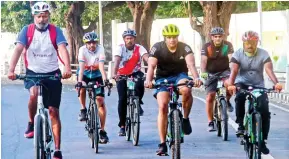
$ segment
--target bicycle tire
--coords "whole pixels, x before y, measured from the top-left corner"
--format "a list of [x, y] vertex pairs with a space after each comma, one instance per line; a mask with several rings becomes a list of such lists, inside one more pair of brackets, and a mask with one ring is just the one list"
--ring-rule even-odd
[[130, 141], [131, 135], [131, 103], [129, 103], [129, 105], [127, 107], [127, 114], [125, 127], [126, 139], [128, 141]]
[[263, 141], [262, 134], [262, 119], [260, 114], [258, 113], [254, 114], [255, 118], [254, 116], [255, 120], [254, 125], [256, 125], [256, 134], [255, 132], [256, 141], [254, 145], [255, 145], [255, 155], [253, 156], [257, 156], [254, 158], [259, 159], [261, 159], [261, 146], [263, 145], [261, 145]]
[[93, 130], [94, 122], [94, 116], [95, 112], [94, 114], [94, 109], [91, 109], [92, 105], [91, 107], [91, 102], [90, 105], [90, 109], [89, 107], [90, 111], [89, 124], [89, 131], [91, 143], [91, 148], [94, 148], [95, 147], [94, 138]]
[[228, 139], [228, 121], [227, 106], [228, 106], [226, 101], [224, 100], [226, 99], [222, 99], [220, 100], [221, 120], [222, 118], [221, 125], [221, 129], [223, 141], [227, 141]]
[[133, 145], [136, 146], [137, 146], [139, 141], [140, 127], [140, 115], [139, 117], [140, 107], [139, 101], [138, 99], [134, 99], [133, 101], [132, 120], [133, 121], [132, 124], [132, 129], [133, 141]]
[[42, 119], [40, 115], [36, 115], [34, 120], [36, 123], [35, 122], [34, 135], [34, 142], [35, 154], [35, 158], [38, 159], [43, 159], [45, 158], [43, 140], [43, 134], [42, 123]]
[[95, 102], [94, 107], [94, 123], [93, 130], [94, 142], [95, 146], [94, 144], [95, 153], [98, 153], [99, 143], [99, 122], [98, 124], [99, 120], [98, 112], [98, 108]]
[[178, 110], [173, 110], [172, 114], [173, 116], [173, 145], [171, 147], [172, 159], [180, 159], [181, 157], [180, 147], [181, 139], [181, 131], [180, 133], [181, 126], [180, 115]]
[[[46, 126], [46, 131], [45, 129], [46, 136], [45, 147], [52, 139], [52, 135], [53, 135], [51, 131], [50, 132], [50, 127], [48, 119], [48, 113], [46, 111], [44, 112], [46, 119], [46, 124], [45, 122]], [[46, 159], [51, 159], [51, 150], [49, 147], [45, 153], [45, 155]]]
[[214, 105], [214, 110], [215, 122], [217, 130], [217, 136], [220, 137], [221, 137], [221, 132], [222, 134], [221, 130], [222, 132], [221, 128], [220, 113], [220, 109], [219, 108], [221, 107], [218, 106], [218, 102], [216, 98]]

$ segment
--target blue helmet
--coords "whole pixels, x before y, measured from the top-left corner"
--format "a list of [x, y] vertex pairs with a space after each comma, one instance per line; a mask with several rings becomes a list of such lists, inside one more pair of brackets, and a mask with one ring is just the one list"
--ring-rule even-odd
[[83, 42], [85, 43], [94, 41], [93, 42], [99, 41], [99, 39], [96, 33], [94, 32], [87, 32], [89, 33], [85, 33], [85, 35], [83, 37]]
[[137, 35], [135, 31], [136, 30], [127, 29], [129, 30], [124, 31], [122, 35], [123, 38], [127, 36], [132, 36], [136, 37]]

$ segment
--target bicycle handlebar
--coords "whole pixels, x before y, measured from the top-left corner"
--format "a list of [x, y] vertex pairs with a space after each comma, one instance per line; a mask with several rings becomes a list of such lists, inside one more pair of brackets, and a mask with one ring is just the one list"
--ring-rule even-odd
[[133, 79], [133, 81], [137, 81], [138, 79], [145, 80], [145, 77], [135, 77], [126, 75], [122, 75], [120, 76], [116, 79], [114, 80], [118, 81], [122, 80]]
[[62, 75], [61, 74], [49, 75], [33, 75], [19, 74], [21, 75], [16, 75], [16, 79], [23, 80], [28, 79], [26, 78], [31, 78], [46, 79], [61, 79], [62, 77]]
[[97, 89], [98, 88], [107, 87], [108, 89], [108, 93], [107, 94], [109, 97], [111, 93], [111, 89], [113, 85], [111, 84], [113, 83], [109, 83], [109, 85], [105, 85], [104, 83], [104, 85], [98, 84], [96, 82], [96, 84], [85, 86], [81, 86], [78, 90], [78, 98], [80, 95], [80, 88], [84, 88], [87, 89], [92, 88]]
[[154, 84], [153, 87], [155, 89], [156, 89], [162, 86], [169, 87], [177, 88], [179, 86], [184, 86], [185, 85], [189, 87], [193, 87], [194, 86], [194, 82], [191, 80], [189, 81], [188, 81], [184, 83], [179, 84], [167, 83]]

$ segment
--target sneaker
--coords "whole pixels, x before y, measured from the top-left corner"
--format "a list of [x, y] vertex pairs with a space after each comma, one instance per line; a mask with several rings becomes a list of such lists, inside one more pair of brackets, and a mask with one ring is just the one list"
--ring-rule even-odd
[[209, 121], [208, 127], [208, 131], [211, 132], [216, 131], [215, 125], [213, 121], [211, 121], [210, 123]]
[[24, 136], [26, 138], [33, 138], [34, 136], [34, 124], [31, 122], [29, 122], [27, 127], [27, 131], [26, 129]]
[[261, 148], [261, 152], [266, 155], [270, 153], [270, 150], [267, 148], [266, 143], [264, 140], [261, 145], [262, 147]]
[[139, 111], [140, 114], [138, 115], [143, 116], [144, 112], [141, 106], [140, 107], [140, 113]]
[[59, 151], [55, 151], [53, 157], [53, 159], [62, 159], [62, 155], [61, 151], [57, 150]]
[[167, 152], [168, 150], [167, 151], [167, 147], [166, 143], [162, 143], [158, 145], [158, 149], [159, 148], [156, 152], [157, 155], [162, 156], [168, 156]]
[[86, 119], [86, 115], [87, 109], [82, 109], [80, 110], [79, 119], [78, 117], [79, 121], [85, 121]]
[[125, 128], [120, 128], [120, 130], [118, 134], [120, 136], [125, 136], [126, 134], [125, 132]]
[[185, 119], [183, 117], [183, 131], [185, 135], [187, 135], [191, 134], [192, 130], [189, 118]]
[[238, 131], [237, 129], [236, 134], [237, 136], [244, 135], [244, 131], [245, 129], [243, 125], [244, 124], [239, 124]]
[[100, 130], [99, 134], [100, 138], [99, 142], [105, 144], [109, 141], [109, 139], [106, 132], [104, 130]]
[[233, 106], [231, 105], [230, 101], [227, 101], [227, 109], [229, 112], [233, 112], [234, 110]]

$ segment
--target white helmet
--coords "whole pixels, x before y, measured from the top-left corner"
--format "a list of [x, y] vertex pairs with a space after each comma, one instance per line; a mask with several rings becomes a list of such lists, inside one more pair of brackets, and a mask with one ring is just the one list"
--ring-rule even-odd
[[44, 2], [38, 2], [34, 4], [32, 8], [32, 13], [33, 15], [43, 13], [47, 11], [50, 13], [50, 7], [48, 3]]

